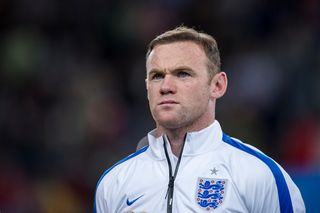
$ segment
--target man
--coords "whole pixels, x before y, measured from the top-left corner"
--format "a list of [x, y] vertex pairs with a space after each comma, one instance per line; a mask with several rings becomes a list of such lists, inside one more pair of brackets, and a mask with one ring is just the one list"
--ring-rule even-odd
[[250, 212], [254, 213], [265, 212], [271, 213], [282, 212], [306, 212], [300, 192], [287, 173], [274, 161], [255, 148], [229, 136], [223, 133], [219, 124], [215, 117], [215, 110], [216, 100], [224, 95], [227, 87], [227, 76], [225, 72], [220, 71], [220, 57], [216, 42], [211, 36], [186, 27], [178, 27], [157, 37], [150, 43], [146, 59], [146, 65], [147, 73], [146, 84], [150, 109], [157, 127], [147, 135], [148, 145], [114, 165], [103, 174], [97, 185], [95, 201], [95, 212], [108, 212], [112, 213], [123, 212], [174, 212], [178, 213], [197, 212]]

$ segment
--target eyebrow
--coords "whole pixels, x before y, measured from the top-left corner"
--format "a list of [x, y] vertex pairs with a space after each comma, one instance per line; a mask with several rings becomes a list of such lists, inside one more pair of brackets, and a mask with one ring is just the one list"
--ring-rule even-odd
[[182, 66], [178, 67], [171, 71], [171, 72], [175, 72], [184, 71], [184, 70], [192, 73], [195, 73], [195, 71], [191, 68], [187, 66]]
[[[185, 70], [192, 73], [195, 73], [195, 71], [189, 67], [187, 66], [179, 66], [172, 70], [169, 70], [169, 73], [174, 73]], [[166, 73], [168, 72], [155, 68], [151, 69], [148, 73], [148, 75], [154, 74], [157, 73]]]
[[148, 75], [156, 73], [160, 73], [164, 72], [159, 69], [153, 68], [155, 69], [152, 69], [147, 73]]

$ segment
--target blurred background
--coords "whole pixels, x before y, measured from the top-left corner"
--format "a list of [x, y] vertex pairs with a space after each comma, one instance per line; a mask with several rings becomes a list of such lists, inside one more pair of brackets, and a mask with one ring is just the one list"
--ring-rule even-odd
[[226, 133], [256, 146], [275, 159], [287, 170], [301, 190], [308, 212], [320, 212], [319, 193], [320, 187], [320, 3], [316, 0], [244, 0], [240, 1], [224, 0], [152, 0], [138, 1], [120, 0], [116, 1], [86, 0], [0, 0], [0, 213], [50, 212], [92, 212], [93, 201], [96, 184], [102, 173], [113, 164], [133, 152], [139, 139], [155, 127], [149, 112], [144, 81], [145, 77], [145, 55], [147, 43], [157, 35], [182, 24], [210, 33], [217, 39], [221, 53], [223, 70], [227, 72], [229, 79], [228, 93], [218, 102], [217, 117]]

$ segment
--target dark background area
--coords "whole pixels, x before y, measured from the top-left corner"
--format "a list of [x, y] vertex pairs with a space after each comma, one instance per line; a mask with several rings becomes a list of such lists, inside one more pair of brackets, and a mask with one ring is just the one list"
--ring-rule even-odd
[[320, 212], [319, 194], [320, 188], [320, 4], [317, 0], [297, 0], [289, 1], [251, 0], [235, 1], [229, 0], [201, 1], [189, 0], [137, 1], [121, 0], [117, 1], [83, 0], [0, 0], [0, 213], [23, 212], [69, 212], [91, 212], [96, 183], [104, 170], [134, 151], [138, 140], [155, 127], [149, 112], [144, 81], [145, 77], [145, 55], [147, 43], [157, 35], [182, 24], [212, 34], [217, 40], [221, 51], [222, 67], [229, 77], [229, 87], [226, 95], [218, 102], [217, 117], [225, 132], [257, 147], [280, 163], [290, 174], [301, 190], [308, 212]]

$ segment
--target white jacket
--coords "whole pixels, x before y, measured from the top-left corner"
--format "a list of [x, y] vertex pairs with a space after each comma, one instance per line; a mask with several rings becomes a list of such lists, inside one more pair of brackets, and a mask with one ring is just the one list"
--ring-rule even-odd
[[[266, 212], [270, 213], [287, 212], [305, 212], [305, 206], [299, 190], [287, 173], [273, 160], [255, 148], [228, 136], [223, 133], [219, 123], [216, 121], [208, 127], [198, 132], [192, 132], [187, 134], [184, 148], [180, 164], [174, 185], [173, 208], [173, 213], [204, 212], [244, 212], [258, 213]], [[103, 213], [118, 213], [130, 212], [139, 213], [143, 212], [152, 213], [165, 213], [167, 209], [167, 194], [169, 175], [168, 164], [164, 150], [162, 137], [154, 138], [153, 131], [148, 134], [149, 145], [120, 161], [104, 172], [97, 185], [94, 208], [94, 212]], [[166, 141], [170, 160], [174, 171], [178, 158], [172, 154], [170, 147]]]

